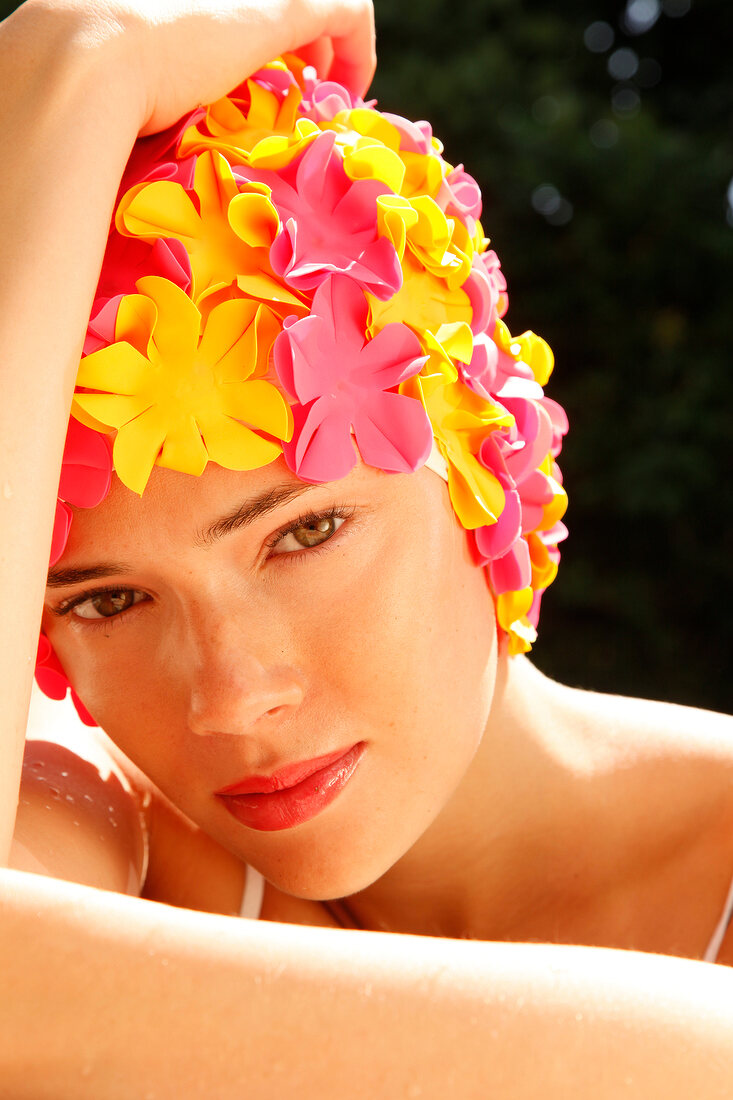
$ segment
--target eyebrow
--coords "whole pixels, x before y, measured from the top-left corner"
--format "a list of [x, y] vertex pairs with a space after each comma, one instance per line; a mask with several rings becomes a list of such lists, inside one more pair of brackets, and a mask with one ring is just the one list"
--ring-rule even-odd
[[279, 486], [275, 486], [255, 497], [249, 498], [231, 512], [221, 517], [197, 533], [195, 543], [199, 545], [210, 545], [227, 534], [247, 526], [295, 498], [321, 486], [299, 482], [289, 482]]
[[[305, 493], [321, 486], [312, 484], [288, 482], [279, 486], [275, 486], [256, 496], [247, 499], [231, 512], [222, 516], [196, 533], [194, 544], [202, 546], [210, 545], [231, 532], [249, 525], [272, 511]], [[132, 572], [134, 567], [124, 562], [103, 562], [92, 565], [48, 570], [47, 587], [52, 588], [64, 587], [102, 578]]]
[[80, 567], [61, 569], [49, 569], [47, 580], [47, 587], [54, 588], [72, 585], [108, 576], [112, 574], [124, 574], [132, 571], [132, 567], [126, 563], [104, 562], [88, 567]]

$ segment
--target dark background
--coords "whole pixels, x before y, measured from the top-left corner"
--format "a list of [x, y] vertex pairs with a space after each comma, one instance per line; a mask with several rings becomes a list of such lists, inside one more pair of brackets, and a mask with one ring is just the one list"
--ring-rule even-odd
[[569, 532], [558, 579], [545, 597], [534, 659], [541, 668], [572, 684], [729, 710], [732, 706], [729, 584], [733, 546], [730, 442], [733, 411], [733, 215], [727, 197], [733, 174], [733, 73], [731, 0], [638, 0], [634, 3], [598, 0], [425, 0], [411, 9], [392, 0], [376, 0], [379, 70], [374, 89], [382, 108], [430, 119], [452, 163], [463, 161], [480, 182], [484, 196], [483, 228], [500, 255], [509, 285], [511, 331], [533, 328], [547, 339], [556, 354], [556, 369], [547, 391], [568, 409], [572, 428], [560, 459], [570, 499]]
[[733, 536], [729, 423], [733, 414], [733, 187], [733, 78], [730, 0], [421, 0], [418, 5], [376, 0], [380, 68], [373, 89], [382, 109], [431, 120], [451, 162], [464, 162], [484, 192], [484, 229], [502, 259], [510, 290], [509, 325], [514, 333], [533, 327], [555, 350], [557, 367], [547, 391], [566, 406], [572, 423], [561, 460], [570, 499], [569, 531], [558, 580], [546, 596], [534, 658], [540, 667], [570, 684], [732, 710], [729, 579]]

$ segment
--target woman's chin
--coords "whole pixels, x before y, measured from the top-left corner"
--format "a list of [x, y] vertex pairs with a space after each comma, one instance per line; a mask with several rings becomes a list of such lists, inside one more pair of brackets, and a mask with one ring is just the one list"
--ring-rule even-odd
[[272, 885], [282, 892], [301, 899], [326, 902], [346, 897], [364, 890], [375, 882], [388, 868], [381, 865], [371, 867], [357, 866], [347, 867], [332, 865], [301, 865], [291, 868], [267, 866], [265, 861], [252, 861], [257, 868]]

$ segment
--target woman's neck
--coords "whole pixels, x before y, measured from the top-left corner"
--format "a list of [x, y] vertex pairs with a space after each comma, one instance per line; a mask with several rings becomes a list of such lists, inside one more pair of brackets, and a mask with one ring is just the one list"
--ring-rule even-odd
[[[562, 702], [564, 689], [543, 676], [524, 657], [500, 657], [492, 711], [481, 744], [464, 778], [436, 820], [409, 851], [377, 882], [333, 907], [341, 918], [359, 927], [462, 938], [505, 939], [527, 937], [539, 904], [546, 906], [553, 896], [567, 895], [567, 880], [578, 876], [579, 857], [578, 841], [587, 809], [574, 771], [569, 740], [565, 735]], [[548, 883], [548, 869], [552, 868], [553, 881]]]

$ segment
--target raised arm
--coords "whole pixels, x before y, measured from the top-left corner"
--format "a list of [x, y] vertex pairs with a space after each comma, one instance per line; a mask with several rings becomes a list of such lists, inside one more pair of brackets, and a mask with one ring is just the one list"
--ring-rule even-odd
[[26, 719], [62, 449], [76, 369], [118, 183], [136, 134], [164, 128], [195, 104], [217, 98], [274, 55], [307, 44], [337, 75], [363, 89], [373, 70], [373, 30], [370, 0], [277, 0], [188, 4], [177, 0], [151, 0], [114, 4], [28, 0], [0, 26], [0, 66], [3, 88], [0, 116], [4, 137], [0, 178], [0, 393], [0, 689], [4, 703], [0, 724], [0, 865], [6, 864], [15, 813]]

